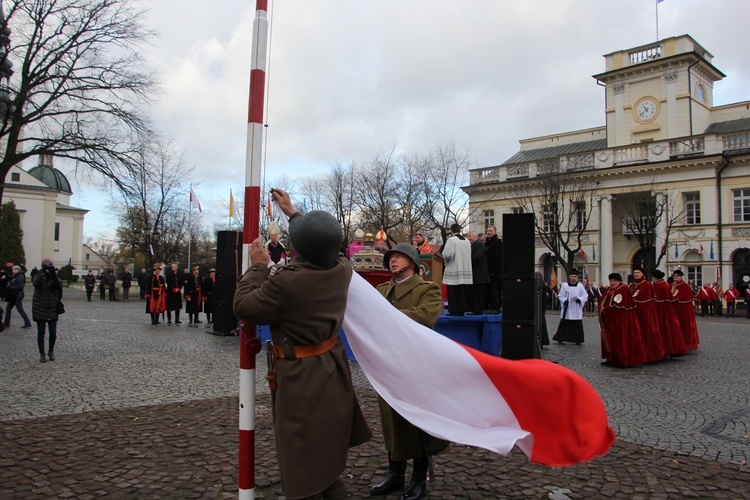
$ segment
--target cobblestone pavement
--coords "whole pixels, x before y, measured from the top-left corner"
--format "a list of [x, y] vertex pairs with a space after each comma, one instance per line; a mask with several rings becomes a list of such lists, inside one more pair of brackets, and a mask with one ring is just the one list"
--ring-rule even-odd
[[[237, 444], [238, 338], [209, 335], [204, 328], [181, 326], [150, 326], [142, 302], [86, 302], [82, 291], [65, 290], [66, 313], [60, 320], [56, 362], [38, 363], [35, 329], [22, 329], [16, 312], [11, 328], [0, 334], [0, 499], [13, 498], [220, 498], [237, 496]], [[750, 453], [748, 359], [750, 344], [750, 319], [698, 318], [702, 348], [695, 354], [637, 368], [619, 369], [600, 365], [598, 328], [594, 317], [585, 318], [586, 342], [581, 346], [555, 344], [544, 349], [544, 358], [570, 367], [588, 379], [602, 395], [618, 439], [610, 453], [588, 463], [566, 468], [550, 468], [530, 464], [518, 450], [506, 457], [470, 447], [454, 446], [452, 453], [435, 458], [436, 479], [430, 484], [430, 498], [750, 498], [750, 471], [747, 462]], [[352, 368], [361, 403], [376, 436], [372, 442], [352, 450], [345, 480], [353, 498], [368, 497], [368, 485], [381, 477], [387, 459], [382, 449], [375, 394], [355, 362]], [[263, 355], [258, 359], [257, 449], [256, 498], [281, 498], [273, 442]], [[546, 316], [551, 336], [559, 321], [553, 314]]]

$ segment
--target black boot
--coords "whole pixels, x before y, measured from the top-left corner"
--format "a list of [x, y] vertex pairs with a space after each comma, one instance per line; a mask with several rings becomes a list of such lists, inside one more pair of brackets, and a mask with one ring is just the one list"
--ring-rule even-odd
[[386, 495], [396, 490], [403, 490], [405, 481], [405, 462], [391, 460], [391, 455], [389, 451], [389, 467], [384, 480], [370, 487], [371, 494], [376, 495]]
[[401, 500], [419, 500], [425, 498], [427, 490], [426, 486], [427, 472], [429, 463], [427, 456], [414, 458], [414, 465], [411, 479], [404, 493], [401, 497]]
[[53, 349], [50, 349], [48, 353], [48, 357], [49, 361], [54, 361], [55, 359], [54, 353]]

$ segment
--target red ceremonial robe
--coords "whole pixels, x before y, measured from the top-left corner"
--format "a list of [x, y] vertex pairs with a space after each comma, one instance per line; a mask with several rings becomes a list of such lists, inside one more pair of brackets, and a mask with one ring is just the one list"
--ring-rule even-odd
[[671, 302], [671, 287], [665, 280], [655, 280], [653, 287], [654, 293], [654, 298], [660, 330], [663, 336], [664, 344], [666, 352], [669, 356], [679, 356], [688, 354], [688, 351], [679, 321], [676, 315], [675, 308]]
[[653, 289], [651, 283], [644, 279], [640, 279], [630, 284], [630, 288], [636, 307], [636, 311], [641, 330], [643, 340], [646, 353], [647, 362], [653, 362], [663, 360], [667, 355], [665, 348], [662, 334], [659, 329]]
[[160, 275], [154, 275], [151, 279], [151, 290], [148, 297], [147, 313], [158, 314], [166, 311], [166, 286], [164, 277]]
[[639, 323], [635, 310], [635, 306], [629, 286], [622, 284], [616, 288], [610, 287], [602, 301], [600, 313], [600, 325], [602, 329], [602, 343], [607, 345], [608, 356], [606, 360], [614, 366], [623, 367], [639, 366], [647, 361]]
[[692, 291], [689, 285], [683, 281], [672, 285], [672, 299], [676, 314], [679, 321], [686, 345], [689, 350], [694, 350], [698, 349], [699, 339], [693, 304], [693, 296]]

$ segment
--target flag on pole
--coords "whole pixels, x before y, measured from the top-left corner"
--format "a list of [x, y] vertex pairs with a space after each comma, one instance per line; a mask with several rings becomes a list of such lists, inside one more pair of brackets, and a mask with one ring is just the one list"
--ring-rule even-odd
[[201, 205], [196, 195], [192, 189], [191, 187], [190, 189], [190, 202], [192, 207], [198, 209], [202, 214], [202, 210]]
[[232, 191], [230, 188], [229, 210], [229, 217], [232, 218], [235, 216], [235, 203]]
[[592, 259], [595, 263], [596, 259], [596, 252], [595, 247], [596, 246], [592, 245]]
[[557, 285], [558, 284], [558, 280], [556, 272], [554, 268], [552, 268], [551, 271], [550, 282], [549, 287], [554, 289]]
[[459, 444], [484, 448], [505, 455], [516, 445], [534, 462], [551, 466], [566, 466], [590, 460], [607, 452], [616, 438], [608, 423], [606, 410], [598, 393], [583, 377], [561, 365], [540, 359], [508, 360], [466, 347], [412, 320], [395, 308], [361, 276], [354, 272], [349, 287], [347, 306], [343, 327], [350, 346], [361, 368], [379, 395], [402, 416], [419, 428], [436, 437]]
[[154, 250], [152, 244], [149, 244], [149, 251], [151, 256], [154, 256]]
[[674, 255], [675, 259], [678, 259], [679, 257], [678, 249], [678, 245], [675, 245], [675, 251]]
[[579, 253], [581, 259], [585, 260], [587, 256], [582, 247]]
[[713, 240], [711, 240], [710, 247], [710, 251], [709, 258], [712, 260], [714, 260], [714, 253], [713, 244]]
[[704, 249], [701, 243], [699, 246], [700, 254], [703, 255], [704, 251]]

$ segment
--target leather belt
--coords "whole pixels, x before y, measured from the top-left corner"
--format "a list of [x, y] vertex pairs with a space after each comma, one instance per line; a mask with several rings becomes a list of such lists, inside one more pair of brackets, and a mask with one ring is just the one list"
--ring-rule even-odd
[[[310, 357], [325, 353], [335, 346], [338, 340], [338, 333], [336, 335], [317, 345], [301, 346], [294, 346], [294, 354], [296, 358], [301, 358]], [[275, 352], [276, 357], [281, 358], [287, 358], [282, 347], [272, 344], [271, 346]]]

